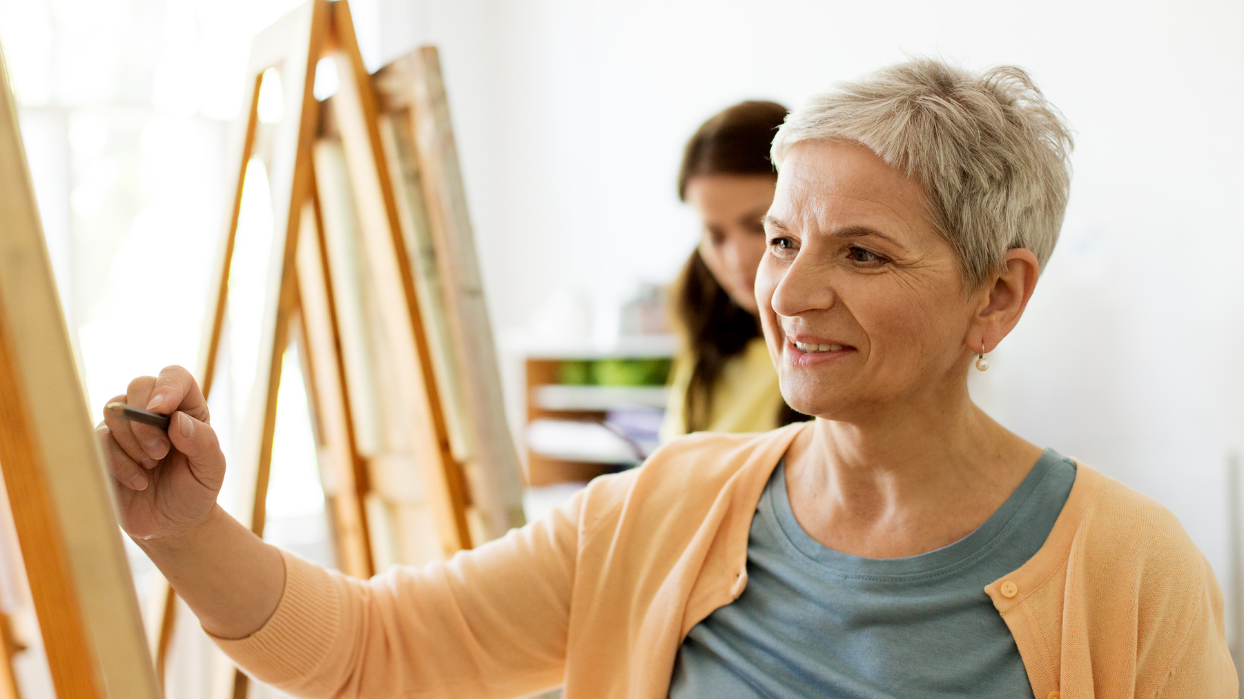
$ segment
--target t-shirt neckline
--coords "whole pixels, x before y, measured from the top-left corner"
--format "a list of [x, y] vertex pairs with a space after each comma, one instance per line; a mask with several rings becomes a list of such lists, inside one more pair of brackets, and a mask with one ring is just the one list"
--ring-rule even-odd
[[824, 572], [836, 576], [921, 580], [954, 572], [972, 564], [987, 554], [1004, 539], [1002, 535], [1012, 523], [1025, 519], [1017, 516], [1027, 507], [1035, 506], [1034, 497], [1043, 481], [1059, 461], [1069, 461], [1056, 451], [1047, 448], [1017, 488], [987, 520], [967, 536], [946, 546], [924, 553], [902, 558], [876, 559], [848, 554], [826, 547], [807, 534], [794, 516], [787, 493], [784, 457], [778, 464], [761, 498], [758, 514], [766, 525], [772, 527], [778, 539]]

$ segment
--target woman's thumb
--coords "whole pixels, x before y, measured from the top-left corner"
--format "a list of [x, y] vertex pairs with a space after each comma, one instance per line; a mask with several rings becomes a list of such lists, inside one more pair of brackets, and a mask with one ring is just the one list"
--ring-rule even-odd
[[224, 458], [216, 434], [208, 423], [198, 420], [183, 412], [177, 410], [168, 430], [168, 435], [174, 447], [187, 457], [190, 466], [196, 477], [206, 485], [213, 484], [218, 487], [223, 480], [224, 466]]

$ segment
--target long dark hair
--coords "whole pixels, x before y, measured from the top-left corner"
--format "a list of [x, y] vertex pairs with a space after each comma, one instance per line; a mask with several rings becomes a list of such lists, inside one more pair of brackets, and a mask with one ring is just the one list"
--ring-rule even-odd
[[[712, 389], [730, 359], [742, 353], [749, 341], [762, 335], [757, 318], [734, 302], [708, 269], [697, 248], [688, 259], [675, 283], [672, 295], [673, 316], [693, 363], [693, 370], [684, 405], [685, 431], [692, 432], [707, 428], [712, 408]], [[773, 136], [787, 115], [787, 109], [780, 104], [764, 101], [746, 101], [728, 108], [708, 120], [696, 131], [687, 144], [678, 178], [679, 197], [685, 202], [688, 180], [699, 175], [738, 174], [775, 174], [768, 154]], [[777, 419], [778, 426], [808, 419], [782, 402]]]

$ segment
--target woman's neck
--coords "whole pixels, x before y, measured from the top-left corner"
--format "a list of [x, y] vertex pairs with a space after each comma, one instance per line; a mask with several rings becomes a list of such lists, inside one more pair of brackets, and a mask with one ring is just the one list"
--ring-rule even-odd
[[953, 543], [978, 527], [1008, 498], [1038, 459], [1043, 451], [1005, 429], [972, 403], [965, 389], [959, 398], [922, 406], [908, 401], [902, 409], [875, 411], [864, 420], [849, 422], [820, 419], [793, 444], [787, 456], [787, 481], [792, 507], [801, 525], [817, 540], [835, 550], [868, 557], [887, 558], [915, 555]]

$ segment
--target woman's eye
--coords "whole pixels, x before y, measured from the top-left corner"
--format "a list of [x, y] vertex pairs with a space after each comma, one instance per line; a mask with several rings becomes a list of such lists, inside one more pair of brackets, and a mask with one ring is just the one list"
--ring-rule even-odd
[[781, 249], [794, 249], [794, 243], [788, 238], [780, 237], [769, 240], [769, 245]]
[[853, 261], [864, 263], [869, 263], [884, 262], [886, 258], [883, 258], [879, 255], [861, 247], [854, 246], [850, 248], [848, 255]]

